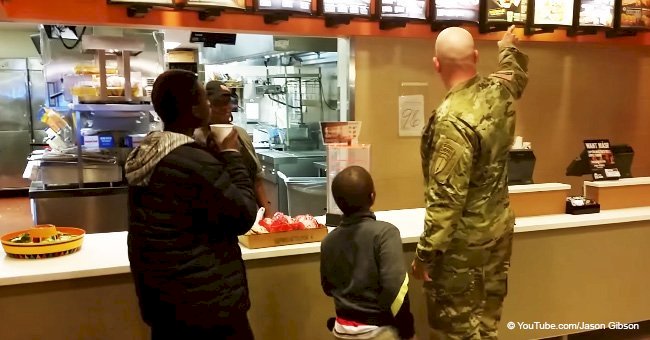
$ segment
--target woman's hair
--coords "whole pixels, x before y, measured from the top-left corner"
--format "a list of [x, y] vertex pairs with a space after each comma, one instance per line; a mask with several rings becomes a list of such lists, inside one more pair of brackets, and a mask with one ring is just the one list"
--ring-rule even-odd
[[193, 106], [197, 105], [199, 100], [197, 75], [191, 72], [183, 70], [168, 70], [158, 76], [154, 83], [151, 98], [154, 109], [166, 126], [172, 125], [180, 118], [187, 115], [192, 115]]

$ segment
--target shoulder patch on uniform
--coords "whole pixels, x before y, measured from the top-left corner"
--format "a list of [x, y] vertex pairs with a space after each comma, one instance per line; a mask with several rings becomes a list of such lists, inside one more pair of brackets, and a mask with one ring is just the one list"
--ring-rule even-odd
[[443, 135], [440, 139], [436, 146], [436, 150], [433, 159], [431, 171], [435, 177], [436, 181], [441, 182], [446, 181], [456, 166], [463, 152], [461, 145]]
[[512, 80], [514, 76], [514, 72], [512, 71], [499, 71], [497, 72], [492, 74], [491, 76], [505, 80], [510, 81]]

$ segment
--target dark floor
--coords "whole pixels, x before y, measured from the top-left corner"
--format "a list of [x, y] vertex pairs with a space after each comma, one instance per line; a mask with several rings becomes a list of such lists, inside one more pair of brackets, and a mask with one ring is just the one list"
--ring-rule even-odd
[[639, 325], [639, 330], [604, 330], [571, 335], [567, 338], [570, 340], [615, 340], [619, 339], [624, 340], [650, 340], [650, 321], [645, 321], [637, 324]]

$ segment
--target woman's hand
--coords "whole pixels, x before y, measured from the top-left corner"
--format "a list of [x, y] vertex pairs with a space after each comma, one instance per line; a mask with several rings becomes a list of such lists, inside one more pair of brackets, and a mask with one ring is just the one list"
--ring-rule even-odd
[[224, 139], [219, 146], [221, 151], [222, 150], [230, 150], [228, 149], [236, 150], [240, 150], [241, 146], [241, 145], [239, 141], [239, 136], [236, 130], [232, 128], [232, 130]]
[[237, 131], [233, 129], [224, 139], [220, 145], [217, 141], [215, 133], [209, 133], [206, 139], [207, 148], [217, 153], [227, 150], [240, 150], [241, 146], [239, 140]]

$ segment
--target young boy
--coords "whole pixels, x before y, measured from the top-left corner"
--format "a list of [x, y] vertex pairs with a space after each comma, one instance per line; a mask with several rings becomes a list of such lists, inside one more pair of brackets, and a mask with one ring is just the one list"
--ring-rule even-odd
[[334, 297], [336, 316], [332, 330], [336, 339], [410, 339], [414, 337], [414, 325], [408, 297], [408, 275], [403, 256], [402, 244], [399, 230], [389, 223], [377, 221], [371, 209], [375, 199], [374, 183], [370, 175], [363, 167], [353, 166], [342, 170], [332, 181], [332, 191], [334, 199], [344, 215], [339, 227], [334, 230], [321, 242], [321, 284], [326, 295]]

